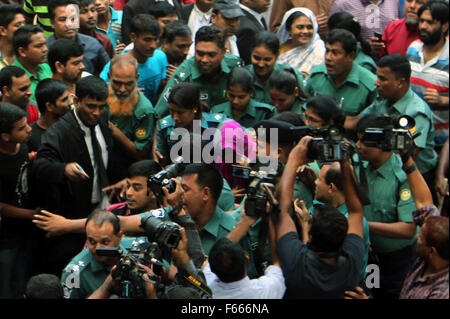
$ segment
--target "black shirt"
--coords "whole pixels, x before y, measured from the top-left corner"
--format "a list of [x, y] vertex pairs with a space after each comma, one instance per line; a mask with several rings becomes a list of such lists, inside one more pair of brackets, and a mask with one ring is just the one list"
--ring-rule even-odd
[[36, 121], [29, 125], [32, 129], [31, 133], [31, 137], [27, 144], [30, 151], [34, 151], [36, 152], [41, 144], [41, 138], [43, 134], [44, 134], [46, 130], [40, 127], [37, 123], [37, 121]]
[[277, 250], [280, 260], [287, 288], [285, 298], [306, 299], [343, 299], [345, 290], [350, 290], [359, 285], [360, 276], [364, 261], [364, 243], [362, 238], [354, 234], [349, 234], [344, 241], [341, 252], [335, 265], [327, 263], [323, 260], [313, 251], [299, 240], [298, 234], [293, 231], [284, 235], [279, 241], [277, 245]]
[[[30, 208], [30, 200], [28, 182], [28, 172], [29, 164], [28, 149], [27, 145], [22, 144], [18, 153], [14, 155], [9, 155], [0, 153], [0, 202], [5, 203], [22, 208]], [[15, 247], [32, 226], [30, 221], [21, 219], [2, 217], [0, 224], [0, 248], [10, 248]]]

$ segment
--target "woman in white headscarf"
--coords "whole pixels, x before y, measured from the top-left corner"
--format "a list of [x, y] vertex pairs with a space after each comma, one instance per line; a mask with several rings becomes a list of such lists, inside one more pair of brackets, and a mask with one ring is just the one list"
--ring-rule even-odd
[[281, 44], [281, 51], [279, 56], [277, 62], [281, 64], [287, 64], [301, 72], [306, 76], [310, 74], [314, 66], [324, 64], [325, 58], [325, 45], [318, 33], [318, 24], [315, 16], [313, 12], [306, 8], [294, 8], [285, 13], [282, 22], [277, 34]]

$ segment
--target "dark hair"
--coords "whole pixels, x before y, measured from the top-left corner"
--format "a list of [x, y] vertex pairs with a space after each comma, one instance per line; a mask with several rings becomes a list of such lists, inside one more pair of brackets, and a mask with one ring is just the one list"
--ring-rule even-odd
[[268, 83], [269, 89], [273, 88], [286, 94], [290, 95], [294, 94], [296, 88], [298, 88], [299, 94], [298, 98], [302, 103], [311, 96], [305, 92], [299, 84], [299, 78], [294, 69], [290, 67], [286, 69], [274, 70], [269, 78]]
[[276, 56], [278, 56], [280, 49], [280, 43], [278, 38], [274, 33], [265, 31], [263, 31], [256, 34], [254, 43], [252, 49], [252, 50], [258, 47], [263, 47], [269, 50]]
[[225, 283], [231, 283], [243, 279], [246, 273], [246, 261], [245, 252], [238, 243], [232, 241], [225, 237], [218, 240], [213, 246], [210, 251], [209, 258], [210, 267], [212, 272], [215, 273], [220, 280]]
[[101, 101], [106, 100], [108, 96], [108, 87], [105, 81], [100, 78], [96, 76], [87, 76], [77, 81], [76, 86], [76, 91], [75, 95], [80, 101], [87, 97]]
[[366, 115], [361, 118], [358, 122], [356, 128], [357, 133], [364, 133], [367, 128], [383, 128], [392, 124], [392, 119], [388, 116], [385, 114], [377, 112], [373, 112]]
[[15, 105], [8, 103], [4, 102], [0, 102], [0, 133], [6, 133], [10, 134], [13, 128], [15, 123], [22, 119], [23, 117], [27, 117], [27, 112]]
[[50, 78], [46, 78], [48, 79], [41, 80], [38, 84], [35, 91], [36, 103], [37, 101], [39, 112], [43, 115], [46, 111], [46, 103], [49, 102], [54, 105], [55, 105], [57, 99], [62, 96], [62, 95], [67, 89], [67, 85], [64, 83], [58, 80]]
[[282, 112], [272, 117], [271, 120], [274, 120], [286, 122], [291, 124], [295, 126], [305, 126], [305, 124], [300, 114], [290, 111], [285, 111], [287, 112]]
[[345, 120], [345, 115], [343, 111], [339, 108], [334, 98], [330, 96], [326, 95], [317, 95], [307, 100], [306, 104], [306, 108], [312, 109], [314, 113], [318, 115], [323, 121], [330, 124], [339, 125], [343, 125]]
[[200, 188], [207, 187], [210, 189], [212, 195], [213, 201], [217, 203], [223, 188], [223, 178], [220, 172], [214, 165], [202, 163], [195, 163], [187, 165], [181, 176], [187, 176], [197, 174], [196, 183]]
[[12, 43], [13, 41], [13, 46], [16, 56], [19, 56], [18, 48], [22, 47], [26, 49], [27, 49], [29, 45], [32, 41], [31, 42], [31, 37], [35, 34], [42, 32], [43, 32], [43, 29], [38, 26], [34, 25], [23, 25], [23, 26], [16, 30], [14, 33]]
[[309, 232], [311, 236], [310, 246], [313, 251], [318, 252], [335, 252], [339, 250], [343, 243], [347, 234], [348, 228], [348, 222], [345, 216], [340, 211], [333, 207], [328, 205], [317, 205], [315, 208], [311, 223], [311, 227]]
[[425, 238], [426, 246], [431, 247], [435, 247], [437, 252], [440, 257], [448, 261], [449, 259], [449, 221], [448, 217], [440, 216], [433, 216], [427, 218], [425, 222], [426, 227]]
[[25, 16], [25, 13], [21, 5], [15, 4], [11, 4], [1, 5], [0, 8], [0, 26], [7, 28], [9, 25], [15, 18], [17, 14], [21, 14]]
[[79, 5], [78, 1], [76, 0], [50, 0], [48, 3], [47, 8], [48, 6], [48, 15], [50, 20], [53, 20], [55, 17], [55, 10], [57, 7], [66, 6], [71, 4], [75, 5]]
[[116, 235], [120, 232], [120, 219], [113, 213], [109, 211], [98, 209], [97, 209], [88, 215], [88, 216], [85, 223], [85, 227], [86, 227], [88, 223], [92, 220], [95, 225], [101, 226], [106, 222], [110, 223], [113, 227], [113, 234]]
[[207, 25], [202, 27], [196, 32], [195, 37], [195, 45], [200, 42], [214, 42], [220, 49], [224, 50], [225, 48], [225, 36], [224, 32], [220, 29], [214, 26]]
[[342, 29], [336, 28], [338, 29], [334, 29], [329, 32], [326, 38], [326, 43], [333, 44], [339, 41], [342, 45], [347, 54], [354, 52], [356, 53], [357, 44], [357, 40], [355, 36], [350, 31], [343, 29]]
[[34, 276], [30, 278], [26, 285], [24, 296], [28, 299], [64, 299], [64, 291], [62, 286], [58, 277], [52, 274], [40, 274]]
[[95, 4], [95, 0], [78, 0], [80, 9], [82, 7], [86, 7], [90, 5], [91, 4]]
[[175, 39], [177, 37], [185, 37], [192, 36], [192, 32], [188, 26], [182, 22], [177, 20], [170, 23], [165, 26], [162, 38], [169, 43], [172, 43]]
[[327, 171], [325, 175], [325, 180], [328, 185], [332, 183], [336, 186], [339, 191], [343, 191], [344, 189], [343, 190], [342, 176], [340, 166], [332, 164], [331, 164]]
[[357, 18], [347, 12], [338, 12], [329, 17], [328, 22], [328, 28], [330, 31], [334, 29], [344, 29], [350, 31], [361, 45], [362, 52], [371, 57], [372, 57], [372, 50], [370, 45], [361, 35], [361, 26]]
[[184, 109], [193, 110], [197, 107], [198, 111], [195, 117], [201, 117], [202, 105], [200, 99], [200, 89], [197, 85], [190, 83], [186, 82], [182, 82], [177, 84], [170, 89], [170, 93], [168, 99], [168, 104], [174, 104]]
[[[449, 6], [448, 2], [440, 0], [432, 0], [434, 1], [429, 1], [422, 6], [418, 11], [418, 16], [420, 17], [424, 11], [425, 11], [429, 10], [433, 19], [438, 21], [442, 24], [449, 22], [449, 16], [448, 12], [449, 10]], [[447, 32], [448, 34], [448, 29]]]
[[228, 89], [233, 86], [237, 85], [241, 87], [245, 93], [253, 93], [254, 91], [254, 78], [251, 72], [245, 68], [241, 67], [238, 67], [233, 69], [229, 76], [227, 80], [227, 89]]
[[157, 21], [154, 17], [149, 14], [137, 14], [131, 19], [130, 26], [130, 33], [134, 33], [137, 37], [145, 33], [149, 33], [156, 36], [159, 36], [161, 31], [159, 25]]
[[12, 85], [12, 77], [16, 78], [21, 77], [25, 74], [26, 74], [24, 70], [23, 69], [16, 66], [6, 66], [0, 70], [0, 90], [3, 94], [3, 87], [5, 86], [9, 88], [7, 89], [10, 89]]
[[411, 66], [409, 60], [404, 56], [400, 54], [392, 54], [383, 57], [377, 62], [378, 67], [387, 67], [395, 74], [396, 78], [404, 78], [409, 85], [412, 71], [411, 70]]
[[153, 175], [157, 173], [162, 169], [160, 165], [156, 162], [152, 160], [141, 160], [130, 165], [128, 169], [128, 177], [131, 178], [138, 176], [144, 176], [148, 177]]
[[47, 60], [48, 58], [48, 63], [53, 73], [56, 73], [56, 67], [55, 65], [57, 61], [61, 63], [65, 66], [68, 60], [74, 57], [79, 57], [83, 55], [83, 47], [78, 43], [74, 41], [64, 38], [62, 38], [55, 41], [50, 47], [48, 53]]
[[157, 19], [163, 17], [176, 14], [176, 10], [175, 7], [170, 4], [166, 1], [159, 1], [149, 6], [149, 12], [147, 12]]
[[[303, 16], [307, 17], [303, 12], [297, 11], [293, 13], [287, 18], [285, 26], [287, 31], [291, 31], [292, 24], [299, 18]], [[309, 17], [308, 18], [309, 20]]]

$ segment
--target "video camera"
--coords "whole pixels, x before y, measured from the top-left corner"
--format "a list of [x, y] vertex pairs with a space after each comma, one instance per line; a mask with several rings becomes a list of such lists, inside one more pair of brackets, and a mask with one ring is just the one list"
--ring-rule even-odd
[[308, 150], [307, 157], [313, 160], [317, 160], [321, 162], [332, 162], [344, 160], [347, 156], [347, 149], [344, 145], [344, 128], [337, 126], [333, 126], [326, 128], [314, 128], [307, 126], [301, 126], [297, 127], [292, 127], [291, 129], [298, 140], [305, 136], [311, 136], [313, 137], [308, 146]]
[[414, 145], [414, 139], [418, 137], [421, 133], [420, 132], [412, 135], [411, 131], [415, 126], [415, 121], [412, 117], [405, 115], [398, 115], [400, 116], [391, 117], [393, 124], [387, 126], [383, 128], [367, 128], [362, 136], [361, 141], [363, 144], [369, 147], [375, 147], [388, 152], [392, 151], [397, 152], [402, 150], [409, 149]]
[[162, 188], [166, 187], [169, 193], [173, 193], [176, 188], [176, 183], [170, 179], [174, 178], [180, 175], [183, 171], [185, 167], [183, 163], [183, 158], [180, 156], [175, 159], [175, 161], [165, 169], [149, 177], [148, 176], [147, 185], [148, 187], [147, 194], [148, 197], [150, 189], [154, 193], [158, 201], [161, 201], [161, 199], [164, 195]]
[[126, 254], [120, 248], [96, 248], [96, 254], [100, 256], [115, 257], [119, 257], [119, 261], [115, 269], [112, 274], [113, 278], [120, 284], [117, 288], [117, 295], [122, 298], [130, 298], [141, 299], [146, 298], [145, 288], [145, 284], [143, 276], [147, 272], [137, 264], [141, 264], [153, 269], [154, 275], [147, 275], [154, 286], [156, 291], [160, 290], [161, 277], [163, 272], [163, 265], [161, 252], [157, 243], [154, 242], [150, 243], [144, 243], [130, 249]]
[[142, 218], [141, 221], [141, 226], [145, 231], [150, 241], [154, 241], [158, 243], [161, 247], [165, 248], [170, 249], [177, 247], [179, 242], [181, 239], [181, 233], [178, 224], [168, 221], [164, 221], [159, 218], [149, 215], [147, 216]]
[[247, 189], [247, 198], [245, 202], [245, 211], [246, 215], [254, 217], [262, 217], [266, 212], [266, 206], [269, 201], [270, 203], [269, 196], [263, 186], [267, 186], [273, 193], [275, 189], [275, 179], [278, 173], [265, 170], [256, 171], [251, 168], [237, 165], [232, 165], [232, 173], [233, 177], [241, 178], [245, 180], [251, 180], [251, 181]]

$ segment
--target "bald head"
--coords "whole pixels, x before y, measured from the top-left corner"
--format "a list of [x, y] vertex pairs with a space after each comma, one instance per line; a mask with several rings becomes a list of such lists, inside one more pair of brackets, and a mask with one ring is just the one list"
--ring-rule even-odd
[[110, 67], [110, 76], [116, 72], [120, 72], [124, 69], [128, 69], [132, 68], [136, 75], [136, 79], [138, 76], [138, 63], [136, 59], [132, 56], [127, 54], [122, 54], [124, 55], [117, 55], [111, 60]]

